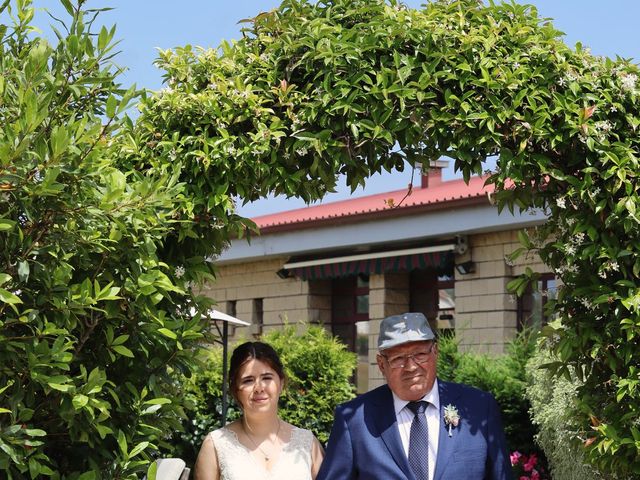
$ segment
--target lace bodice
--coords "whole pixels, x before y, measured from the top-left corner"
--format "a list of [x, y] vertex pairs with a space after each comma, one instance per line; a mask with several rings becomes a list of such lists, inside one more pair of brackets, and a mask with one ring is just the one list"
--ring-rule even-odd
[[311, 480], [311, 467], [312, 461], [311, 454], [313, 435], [311, 431], [292, 427], [291, 438], [289, 442], [284, 445], [279, 457], [276, 461], [269, 472], [255, 460], [249, 449], [239, 442], [236, 433], [227, 428], [222, 428], [210, 433], [217, 455], [222, 480]]

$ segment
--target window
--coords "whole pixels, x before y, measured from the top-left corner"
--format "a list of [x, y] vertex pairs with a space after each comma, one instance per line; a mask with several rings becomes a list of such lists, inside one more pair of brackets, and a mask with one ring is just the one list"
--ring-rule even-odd
[[534, 288], [529, 287], [528, 291], [524, 295], [518, 299], [518, 328], [521, 329], [528, 327], [538, 330], [548, 323], [550, 318], [546, 310], [546, 306], [549, 300], [556, 298], [558, 285], [557, 280], [552, 274], [546, 274], [541, 276]]
[[263, 332], [264, 321], [263, 306], [263, 299], [262, 298], [253, 300], [252, 319], [252, 323], [251, 332], [254, 336], [259, 337]]
[[332, 333], [340, 339], [352, 352], [356, 352], [358, 356], [357, 369], [353, 380], [357, 387], [357, 393], [365, 393], [368, 389], [368, 371], [369, 367], [368, 352], [369, 328], [369, 275], [359, 275], [332, 279]]

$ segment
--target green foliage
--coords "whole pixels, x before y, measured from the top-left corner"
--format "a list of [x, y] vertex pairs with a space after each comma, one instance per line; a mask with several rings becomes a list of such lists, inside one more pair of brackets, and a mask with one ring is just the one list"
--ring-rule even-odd
[[[222, 348], [215, 347], [201, 353], [202, 357], [198, 371], [189, 378], [183, 377], [179, 380], [183, 385], [183, 399], [182, 404], [185, 408], [186, 414], [182, 421], [182, 428], [175, 434], [166, 451], [166, 456], [182, 458], [189, 465], [195, 465], [196, 460], [199, 449], [206, 434], [220, 427], [222, 423], [222, 397], [223, 363]], [[240, 417], [241, 411], [230, 396], [227, 406], [227, 421], [232, 421]]]
[[[274, 191], [313, 200], [334, 187], [337, 173], [345, 173], [347, 184], [354, 188], [375, 172], [402, 167], [403, 161], [434, 160], [447, 154], [466, 178], [482, 171], [482, 162], [488, 155], [498, 155], [497, 167], [487, 182], [497, 188], [495, 197], [499, 210], [544, 209], [550, 222], [527, 237], [523, 251], [533, 248], [563, 281], [557, 300], [549, 304], [567, 328], [558, 331], [554, 347], [560, 362], [551, 366], [558, 376], [572, 368], [584, 381], [579, 393], [583, 432], [593, 438], [587, 458], [601, 469], [621, 475], [640, 474], [640, 432], [636, 426], [640, 413], [639, 363], [640, 315], [640, 252], [638, 207], [639, 109], [638, 67], [629, 60], [595, 57], [579, 44], [572, 50], [564, 44], [558, 31], [530, 5], [482, 3], [477, 0], [435, 0], [420, 10], [409, 9], [394, 0], [333, 0], [325, 2], [285, 0], [279, 8], [246, 21], [245, 37], [233, 44], [223, 43], [219, 50], [200, 50], [189, 47], [161, 52], [158, 65], [165, 69], [168, 88], [144, 101], [136, 136], [145, 164], [156, 168], [170, 150], [180, 159], [181, 179], [189, 180], [189, 195], [198, 198], [189, 214], [222, 219], [231, 208], [226, 195], [252, 200]], [[512, 287], [523, 292], [535, 272], [530, 272]]]
[[180, 427], [180, 396], [171, 372], [191, 370], [194, 344], [202, 338], [200, 319], [189, 312], [195, 301], [184, 282], [211, 276], [196, 260], [178, 275], [180, 260], [166, 254], [167, 239], [177, 236], [175, 199], [183, 196], [183, 187], [169, 167], [152, 175], [121, 168], [123, 137], [132, 122], [123, 113], [138, 95], [135, 89], [123, 90], [116, 81], [120, 70], [112, 62], [114, 29], [96, 27], [97, 10], [85, 11], [81, 4], [62, 0], [69, 19], [57, 25], [55, 46], [35, 34], [31, 1], [2, 2], [3, 18], [14, 20], [0, 29], [0, 478], [114, 479], [135, 478], [144, 470], [169, 432]]
[[263, 336], [263, 340], [272, 345], [279, 354], [284, 365], [289, 382], [281, 399], [282, 417], [293, 424], [313, 431], [320, 442], [326, 443], [332, 426], [334, 409], [339, 404], [354, 397], [354, 387], [351, 381], [356, 367], [356, 356], [323, 328], [318, 326], [310, 326], [299, 334], [296, 326], [290, 325], [281, 330], [273, 330]]
[[[284, 365], [287, 378], [287, 383], [280, 400], [279, 413], [283, 419], [299, 427], [311, 430], [323, 444], [327, 442], [333, 420], [333, 413], [336, 405], [352, 398], [354, 393], [351, 381], [356, 362], [355, 356], [320, 326], [305, 326], [304, 331], [299, 332], [300, 327], [290, 325], [281, 330], [268, 332], [261, 339], [272, 345], [279, 355]], [[172, 451], [188, 461], [194, 461], [205, 434], [221, 426], [222, 386], [222, 349], [214, 349], [207, 353], [206, 360], [202, 363], [207, 366], [190, 379], [185, 387], [187, 402], [191, 409], [184, 423], [184, 433], [179, 434], [177, 449]], [[240, 414], [238, 406], [231, 400], [228, 421], [238, 418]]]
[[550, 472], [555, 480], [593, 480], [605, 478], [592, 467], [586, 464], [585, 449], [581, 436], [579, 414], [576, 408], [577, 391], [580, 384], [575, 375], [568, 379], [564, 377], [554, 377], [542, 366], [558, 360], [546, 346], [541, 342], [526, 366], [530, 378], [530, 385], [525, 393], [531, 404], [531, 416], [538, 429], [535, 440], [543, 450], [548, 461]]
[[536, 430], [529, 419], [530, 404], [526, 396], [527, 382], [525, 365], [533, 353], [534, 343], [529, 332], [522, 332], [509, 345], [507, 355], [496, 357], [469, 352], [459, 352], [456, 337], [448, 334], [440, 336], [438, 340], [438, 377], [444, 380], [467, 384], [492, 393], [500, 406], [509, 449], [529, 453], [538, 451], [533, 440]]

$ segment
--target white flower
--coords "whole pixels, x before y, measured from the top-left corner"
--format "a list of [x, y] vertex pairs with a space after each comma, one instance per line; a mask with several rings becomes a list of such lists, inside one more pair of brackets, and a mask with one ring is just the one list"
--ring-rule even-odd
[[638, 78], [637, 75], [633, 74], [622, 74], [620, 75], [621, 81], [621, 85], [622, 89], [627, 91], [631, 91], [635, 90], [636, 83]]
[[565, 246], [565, 252], [569, 255], [575, 255], [576, 251], [576, 247], [573, 245], [570, 244]]
[[449, 427], [448, 430], [449, 437], [453, 436], [452, 435], [452, 428], [459, 426], [460, 417], [457, 408], [451, 404], [448, 404], [444, 409], [444, 419], [445, 425]]
[[598, 130], [605, 132], [609, 132], [612, 128], [612, 124], [610, 121], [606, 120], [604, 121], [599, 121], [595, 123], [595, 128]]
[[176, 278], [180, 278], [184, 275], [186, 271], [184, 267], [181, 265], [176, 267], [174, 273], [176, 277]]
[[610, 107], [610, 112], [614, 113], [618, 111], [617, 107], [614, 105]]
[[296, 150], [296, 152], [299, 156], [303, 156], [307, 154], [308, 152], [308, 150], [307, 149], [303, 147]]
[[557, 198], [556, 201], [557, 206], [560, 208], [565, 209], [566, 207], [566, 202], [564, 198]]

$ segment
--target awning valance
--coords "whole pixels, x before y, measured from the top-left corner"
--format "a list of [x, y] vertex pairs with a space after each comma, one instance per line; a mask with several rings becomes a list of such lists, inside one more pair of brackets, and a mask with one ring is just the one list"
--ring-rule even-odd
[[434, 269], [439, 272], [444, 273], [452, 269], [453, 265], [453, 251], [455, 244], [442, 245], [400, 250], [364, 254], [288, 263], [284, 265], [284, 269], [290, 274], [304, 280], [311, 280], [352, 276], [360, 274], [377, 274], [397, 272], [408, 272], [420, 269]]

